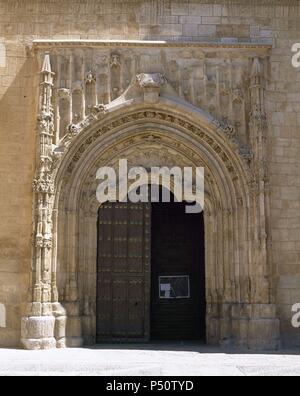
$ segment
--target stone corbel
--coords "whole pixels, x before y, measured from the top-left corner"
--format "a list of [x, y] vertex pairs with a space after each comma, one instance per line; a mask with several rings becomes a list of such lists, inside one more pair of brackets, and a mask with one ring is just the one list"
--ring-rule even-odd
[[144, 93], [144, 101], [147, 103], [153, 104], [158, 102], [161, 90], [161, 88], [165, 85], [167, 81], [165, 77], [161, 74], [160, 73], [150, 74], [146, 74], [145, 73], [137, 75], [137, 79], [139, 86], [143, 89]]

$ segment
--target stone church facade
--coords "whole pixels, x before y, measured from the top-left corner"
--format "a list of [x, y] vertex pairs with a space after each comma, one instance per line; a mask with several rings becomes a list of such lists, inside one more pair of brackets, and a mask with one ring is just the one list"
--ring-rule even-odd
[[[300, 301], [300, 180], [299, 171], [300, 137], [300, 71], [292, 66], [292, 45], [300, 40], [300, 6], [297, 1], [191, 0], [149, 0], [15, 1], [0, 1], [0, 187], [0, 346], [33, 349], [92, 345], [101, 339], [111, 341], [112, 331], [107, 328], [114, 323], [118, 340], [151, 342], [151, 274], [153, 262], [150, 239], [154, 239], [150, 208], [134, 206], [101, 207], [96, 198], [97, 169], [104, 166], [116, 167], [120, 158], [126, 158], [131, 166], [205, 167], [204, 258], [205, 341], [209, 344], [253, 349], [300, 345], [300, 331], [292, 326], [292, 306]], [[111, 236], [104, 238], [108, 226], [114, 229], [114, 248], [110, 248]], [[125, 222], [121, 221], [125, 209], [128, 213]]]

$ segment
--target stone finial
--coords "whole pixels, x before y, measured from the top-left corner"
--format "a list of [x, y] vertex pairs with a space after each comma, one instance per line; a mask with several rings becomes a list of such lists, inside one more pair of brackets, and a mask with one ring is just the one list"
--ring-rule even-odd
[[46, 53], [44, 58], [41, 72], [45, 74], [52, 74], [51, 63], [50, 58], [50, 54], [48, 53]]
[[[45, 87], [45, 89], [50, 89], [52, 88], [48, 88], [53, 85], [53, 77], [55, 73], [52, 72], [50, 57], [50, 53], [46, 53], [44, 57], [41, 73], [43, 76], [43, 83]], [[52, 97], [52, 93], [51, 91], [49, 92], [44, 92], [44, 96]]]

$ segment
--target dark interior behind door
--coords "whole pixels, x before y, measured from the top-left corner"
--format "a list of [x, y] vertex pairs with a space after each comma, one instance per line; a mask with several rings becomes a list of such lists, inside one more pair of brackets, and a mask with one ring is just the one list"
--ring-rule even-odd
[[[206, 313], [205, 298], [204, 231], [204, 225], [203, 214], [185, 214], [185, 203], [176, 203], [158, 203], [152, 204], [152, 227], [151, 300], [151, 339], [156, 340], [205, 340], [205, 317]], [[186, 293], [187, 277], [189, 278], [189, 294]], [[173, 290], [176, 286], [177, 290]]]

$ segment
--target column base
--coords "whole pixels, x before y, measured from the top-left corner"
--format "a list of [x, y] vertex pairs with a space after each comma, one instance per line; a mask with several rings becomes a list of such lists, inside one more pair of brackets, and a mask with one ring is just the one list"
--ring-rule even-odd
[[56, 340], [54, 336], [54, 332], [55, 320], [54, 316], [34, 316], [30, 317], [26, 317], [22, 319], [22, 324], [21, 328], [22, 336], [21, 341], [23, 345], [26, 349], [32, 350], [43, 349], [49, 349], [56, 348]]
[[45, 338], [43, 339], [21, 339], [22, 344], [26, 350], [45, 350], [52, 349], [56, 348], [56, 339], [54, 338]]
[[[65, 311], [59, 303], [47, 304], [29, 304], [27, 307], [28, 316], [22, 317], [21, 328], [21, 342], [25, 349], [32, 350], [62, 348], [66, 347], [66, 341], [65, 337], [66, 329], [66, 318]], [[41, 312], [45, 312], [45, 315], [37, 315]]]

